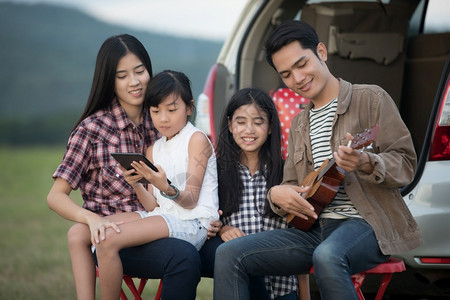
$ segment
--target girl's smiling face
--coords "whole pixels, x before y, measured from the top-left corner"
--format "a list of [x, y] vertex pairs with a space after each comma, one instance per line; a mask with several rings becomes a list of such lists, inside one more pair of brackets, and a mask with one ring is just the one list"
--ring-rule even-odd
[[156, 107], [150, 107], [150, 112], [153, 123], [157, 130], [164, 136], [169, 140], [177, 134], [178, 134], [180, 130], [184, 128], [187, 122], [188, 118], [192, 113], [192, 107], [190, 106], [188, 107], [182, 99], [176, 94], [172, 93], [168, 97], [164, 98], [162, 102]]
[[253, 103], [251, 104], [244, 105], [236, 109], [232, 117], [228, 122], [228, 126], [229, 130], [232, 134], [233, 138], [236, 143], [242, 150], [244, 154], [249, 153], [257, 154], [267, 139], [267, 138], [270, 133], [270, 126], [267, 114]]

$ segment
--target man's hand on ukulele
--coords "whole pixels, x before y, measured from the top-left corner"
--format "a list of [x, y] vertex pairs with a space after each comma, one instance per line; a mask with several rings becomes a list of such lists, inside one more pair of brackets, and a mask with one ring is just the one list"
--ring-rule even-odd
[[303, 219], [308, 219], [307, 216], [317, 219], [317, 215], [314, 211], [314, 209], [312, 205], [302, 197], [302, 194], [306, 194], [310, 187], [301, 187], [293, 185], [279, 185], [272, 187], [270, 195], [272, 202], [280, 207], [285, 211]]
[[[340, 145], [337, 151], [333, 154], [337, 165], [341, 168], [345, 170], [346, 172], [350, 172], [354, 171], [358, 169], [367, 173], [371, 173], [373, 169], [372, 165], [370, 164], [370, 160], [367, 153], [364, 152], [360, 149], [354, 149], [349, 146]], [[350, 144], [353, 138], [353, 137], [350, 133], [346, 133], [346, 137]]]

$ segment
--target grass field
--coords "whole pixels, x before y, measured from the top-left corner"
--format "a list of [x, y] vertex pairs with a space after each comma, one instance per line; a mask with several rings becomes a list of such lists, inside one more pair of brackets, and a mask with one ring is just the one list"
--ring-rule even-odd
[[[44, 299], [76, 299], [66, 241], [66, 233], [72, 222], [63, 219], [49, 209], [46, 203], [46, 197], [53, 181], [51, 177], [62, 158], [64, 147], [45, 147], [9, 148], [1, 147], [0, 152], [0, 246], [0, 299], [31, 299], [35, 300]], [[202, 278], [197, 290], [197, 299], [212, 300], [212, 279]], [[143, 299], [152, 299], [158, 284], [159, 280], [150, 280], [143, 294]], [[77, 202], [81, 203], [80, 193], [76, 191], [71, 194]]]

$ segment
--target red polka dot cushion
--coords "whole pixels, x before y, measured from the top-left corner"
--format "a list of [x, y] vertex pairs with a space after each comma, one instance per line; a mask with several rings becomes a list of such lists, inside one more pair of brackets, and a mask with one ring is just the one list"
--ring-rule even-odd
[[309, 99], [302, 96], [287, 88], [279, 88], [272, 93], [272, 98], [276, 106], [281, 125], [282, 137], [282, 153], [285, 160], [287, 156], [287, 150], [289, 131], [291, 126], [291, 122], [294, 116], [303, 110], [309, 102]]

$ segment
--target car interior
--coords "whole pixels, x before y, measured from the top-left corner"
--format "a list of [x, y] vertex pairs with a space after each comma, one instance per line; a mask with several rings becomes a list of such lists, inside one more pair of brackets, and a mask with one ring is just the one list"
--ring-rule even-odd
[[236, 78], [239, 87], [256, 86], [270, 92], [284, 85], [277, 74], [267, 63], [264, 56], [264, 43], [276, 26], [288, 19], [299, 19], [307, 22], [315, 28], [321, 41], [328, 47], [328, 66], [333, 74], [353, 83], [373, 83], [381, 86], [389, 93], [397, 105], [406, 124], [410, 129], [418, 155], [424, 142], [429, 115], [432, 111], [438, 85], [450, 48], [450, 32], [443, 33], [419, 34], [424, 23], [419, 13], [419, 21], [412, 22], [419, 0], [404, 1], [391, 1], [388, 5], [377, 1], [367, 2], [322, 2], [278, 0], [267, 2], [247, 33], [247, 37], [240, 49], [240, 59], [236, 67]]

